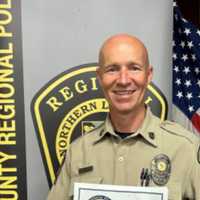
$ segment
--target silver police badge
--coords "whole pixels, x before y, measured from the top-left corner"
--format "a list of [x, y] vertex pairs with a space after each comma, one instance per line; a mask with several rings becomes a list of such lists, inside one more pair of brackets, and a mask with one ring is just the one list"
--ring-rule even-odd
[[170, 176], [171, 170], [171, 164], [170, 160], [168, 156], [164, 154], [160, 154], [155, 157], [154, 158], [151, 163], [151, 175], [153, 182], [157, 185], [161, 186], [165, 185], [168, 181]]
[[111, 199], [103, 195], [98, 195], [94, 196], [88, 199], [91, 200], [111, 200]]

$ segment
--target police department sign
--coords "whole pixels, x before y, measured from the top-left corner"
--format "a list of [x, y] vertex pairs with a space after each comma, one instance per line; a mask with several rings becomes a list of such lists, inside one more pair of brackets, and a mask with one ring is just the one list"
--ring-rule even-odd
[[[101, 89], [96, 77], [96, 72], [97, 64], [88, 64], [69, 69], [56, 77], [44, 86], [35, 96], [31, 106], [33, 119], [38, 138], [49, 183], [49, 187], [54, 182], [57, 170], [63, 159], [71, 141], [100, 125], [104, 120], [109, 109], [108, 104], [104, 97]], [[167, 115], [167, 103], [163, 95], [153, 83], [148, 86], [148, 91], [146, 95], [146, 103], [150, 105], [154, 114], [155, 114], [164, 120]]]

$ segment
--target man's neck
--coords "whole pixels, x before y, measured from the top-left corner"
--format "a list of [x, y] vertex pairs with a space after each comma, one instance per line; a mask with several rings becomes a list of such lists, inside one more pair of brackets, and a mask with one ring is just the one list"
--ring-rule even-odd
[[143, 108], [139, 108], [137, 111], [129, 113], [119, 113], [112, 111], [111, 110], [110, 115], [111, 121], [113, 125], [115, 130], [119, 132], [132, 133], [137, 131], [140, 126], [141, 126], [143, 122], [145, 117], [146, 111], [145, 107], [141, 107]]

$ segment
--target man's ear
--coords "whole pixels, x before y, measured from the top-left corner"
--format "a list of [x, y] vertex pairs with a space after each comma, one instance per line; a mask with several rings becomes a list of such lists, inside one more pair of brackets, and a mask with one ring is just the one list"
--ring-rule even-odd
[[153, 67], [150, 65], [149, 65], [147, 73], [148, 79], [148, 84], [152, 81], [153, 75]]
[[99, 65], [96, 70], [97, 81], [98, 79], [99, 82], [101, 86], [101, 70]]

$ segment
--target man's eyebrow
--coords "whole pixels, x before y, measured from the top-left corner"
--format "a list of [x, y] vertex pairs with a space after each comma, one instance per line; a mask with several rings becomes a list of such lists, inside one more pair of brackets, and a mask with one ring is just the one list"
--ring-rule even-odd
[[117, 63], [111, 63], [103, 66], [107, 68], [110, 67], [119, 67], [121, 65]]
[[133, 61], [131, 61], [127, 63], [128, 67], [130, 65], [136, 65], [140, 67], [144, 66], [140, 63]]
[[103, 66], [108, 67], [119, 67], [123, 65], [128, 66], [132, 65], [136, 65], [140, 67], [144, 66], [140, 63], [132, 61], [130, 61], [124, 64], [116, 63], [111, 63]]
[[[102, 66], [105, 68], [114, 67], [120, 67], [122, 64], [114, 62], [113, 63], [109, 63]], [[145, 65], [135, 61], [127, 61], [129, 62], [125, 63], [126, 66], [135, 65], [137, 65], [138, 67], [142, 67]]]

